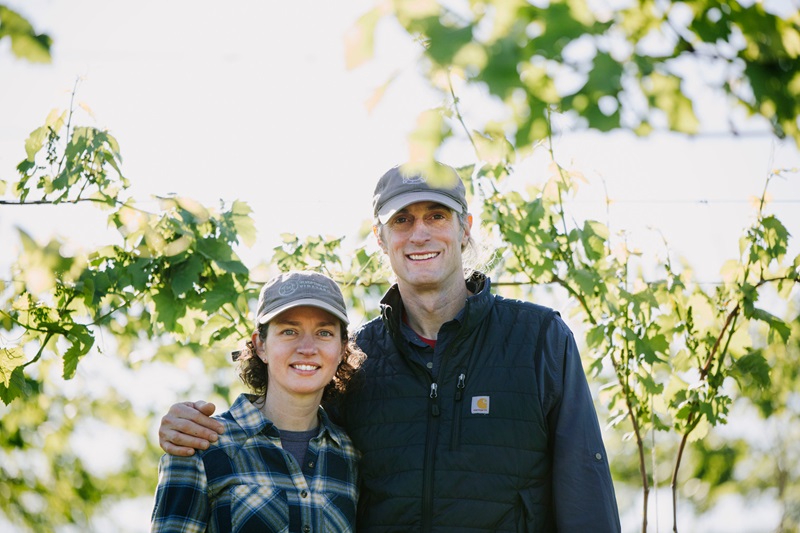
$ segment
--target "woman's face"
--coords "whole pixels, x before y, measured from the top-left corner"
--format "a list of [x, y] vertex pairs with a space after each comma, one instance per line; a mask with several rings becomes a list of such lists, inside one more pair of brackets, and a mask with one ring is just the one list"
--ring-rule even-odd
[[263, 343], [256, 333], [252, 338], [259, 356], [268, 366], [268, 398], [276, 398], [278, 394], [283, 397], [302, 398], [316, 397], [317, 403], [321, 399], [324, 387], [333, 379], [344, 352], [340, 320], [324, 310], [314, 307], [302, 306], [287, 310], [271, 320], [268, 325], [266, 338]]

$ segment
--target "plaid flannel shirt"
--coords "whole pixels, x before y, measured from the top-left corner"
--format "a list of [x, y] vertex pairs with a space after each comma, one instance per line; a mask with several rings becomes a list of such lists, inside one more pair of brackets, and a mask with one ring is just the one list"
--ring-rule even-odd
[[242, 393], [228, 411], [217, 417], [225, 426], [225, 431], [216, 443], [190, 457], [162, 456], [159, 466], [159, 478], [151, 524], [153, 532], [289, 532], [348, 532], [354, 529], [358, 494], [357, 477], [358, 452], [342, 429], [332, 424], [324, 410], [319, 409], [320, 431], [310, 442], [303, 465], [299, 465], [292, 455], [281, 448], [279, 431], [253, 404], [254, 397]]

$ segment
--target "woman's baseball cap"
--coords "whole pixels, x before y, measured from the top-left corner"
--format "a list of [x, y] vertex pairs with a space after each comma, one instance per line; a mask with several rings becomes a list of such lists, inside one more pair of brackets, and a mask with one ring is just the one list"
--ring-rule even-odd
[[267, 323], [282, 312], [295, 307], [304, 306], [311, 306], [325, 310], [343, 321], [345, 325], [349, 324], [344, 298], [338, 284], [330, 278], [320, 273], [308, 271], [291, 271], [279, 275], [273, 278], [262, 287], [257, 305], [256, 324], [261, 325]]

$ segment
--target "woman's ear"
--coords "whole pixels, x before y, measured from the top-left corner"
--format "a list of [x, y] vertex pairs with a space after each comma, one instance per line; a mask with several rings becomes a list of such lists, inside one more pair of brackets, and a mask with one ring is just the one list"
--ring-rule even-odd
[[267, 357], [263, 340], [262, 340], [258, 331], [256, 331], [252, 334], [251, 339], [252, 345], [254, 346], [256, 355], [266, 364], [267, 362]]

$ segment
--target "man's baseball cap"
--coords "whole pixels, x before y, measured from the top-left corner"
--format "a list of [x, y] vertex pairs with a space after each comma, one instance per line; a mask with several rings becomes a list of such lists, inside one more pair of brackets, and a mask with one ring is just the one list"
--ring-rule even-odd
[[424, 201], [433, 201], [450, 208], [460, 214], [467, 213], [467, 204], [464, 184], [455, 170], [451, 167], [441, 164], [437, 164], [441, 171], [438, 185], [429, 185], [427, 178], [420, 173], [406, 173], [401, 166], [393, 167], [380, 178], [375, 189], [373, 200], [374, 217], [384, 224], [397, 212], [411, 204]]
[[322, 309], [337, 317], [347, 325], [349, 322], [343, 296], [337, 283], [330, 278], [320, 273], [307, 271], [291, 271], [279, 275], [273, 278], [262, 287], [258, 302], [256, 317], [256, 325], [262, 325], [268, 322], [284, 311], [299, 306], [310, 306]]

